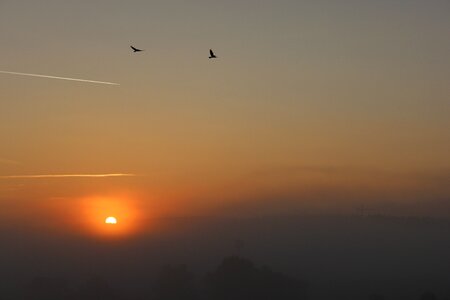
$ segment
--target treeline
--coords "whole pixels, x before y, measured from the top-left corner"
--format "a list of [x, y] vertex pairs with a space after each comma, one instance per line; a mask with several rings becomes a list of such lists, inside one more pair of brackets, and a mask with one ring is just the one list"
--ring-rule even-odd
[[[257, 267], [250, 260], [235, 256], [231, 256], [224, 259], [220, 265], [213, 271], [208, 274], [198, 281], [185, 265], [167, 265], [162, 267], [154, 282], [150, 282], [143, 295], [139, 295], [138, 299], [171, 300], [201, 300], [205, 299], [218, 300], [244, 300], [255, 299], [304, 300], [308, 299], [306, 283], [302, 281], [271, 270], [267, 267]], [[23, 290], [23, 298], [31, 300], [59, 300], [63, 299], [72, 300], [115, 300], [132, 299], [133, 297], [122, 290], [109, 284], [103, 279], [99, 277], [93, 277], [77, 288], [71, 287], [68, 281], [62, 279], [44, 278], [34, 278]]]
[[[138, 293], [109, 284], [103, 277], [93, 277], [76, 287], [71, 286], [70, 282], [60, 278], [38, 277], [27, 283], [21, 290], [19, 298], [26, 300], [120, 300], [234, 300], [309, 300], [309, 288], [306, 282], [272, 270], [267, 267], [257, 267], [250, 260], [237, 256], [232, 256], [224, 259], [218, 267], [201, 278], [196, 278], [186, 265], [167, 265], [162, 267], [155, 278], [147, 283]], [[450, 297], [444, 298], [438, 298], [432, 291], [427, 291], [410, 300], [450, 300]], [[389, 298], [377, 293], [361, 298], [369, 300], [388, 300]], [[16, 299], [18, 295], [12, 297], [5, 297], [0, 292], [0, 300], [7, 299]], [[342, 295], [329, 299], [344, 299]]]

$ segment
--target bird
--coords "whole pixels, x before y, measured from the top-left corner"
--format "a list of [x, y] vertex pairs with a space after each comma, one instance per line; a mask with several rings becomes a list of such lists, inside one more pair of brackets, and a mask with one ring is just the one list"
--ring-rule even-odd
[[217, 58], [217, 57], [211, 48], [209, 52], [210, 52], [209, 60], [210, 59]]
[[133, 47], [135, 46], [130, 46], [134, 53], [135, 52], [139, 52], [143, 51], [143, 50]]

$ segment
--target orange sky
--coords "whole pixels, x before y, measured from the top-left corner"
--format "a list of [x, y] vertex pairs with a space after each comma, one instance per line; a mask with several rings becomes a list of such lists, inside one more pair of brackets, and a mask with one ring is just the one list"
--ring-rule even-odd
[[[219, 1], [146, 1], [97, 1], [93, 3], [67, 3], [45, 0], [38, 3], [7, 1], [0, 3], [0, 34], [6, 42], [0, 50], [1, 70], [116, 82], [121, 86], [106, 86], [0, 74], [0, 176], [122, 173], [138, 175], [134, 177], [97, 178], [0, 178], [0, 215], [9, 221], [37, 223], [31, 215], [36, 214], [53, 223], [87, 223], [98, 215], [99, 220], [116, 208], [137, 223], [168, 215], [238, 214], [318, 211], [351, 213], [362, 203], [387, 213], [440, 214], [449, 198], [450, 142], [450, 63], [447, 56], [450, 51], [448, 2], [392, 1], [340, 1], [250, 1], [227, 3]], [[208, 59], [209, 48], [213, 48], [220, 59], [213, 61]], [[98, 208], [95, 201], [112, 201], [111, 207]], [[147, 50], [138, 54], [131, 53], [130, 44]]]

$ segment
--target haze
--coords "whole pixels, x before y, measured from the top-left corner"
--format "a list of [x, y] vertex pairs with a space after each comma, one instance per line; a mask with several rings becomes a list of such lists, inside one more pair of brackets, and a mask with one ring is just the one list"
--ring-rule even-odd
[[[283, 226], [268, 234], [268, 242], [283, 236], [278, 250], [288, 248], [287, 242], [303, 224], [315, 223], [305, 235], [317, 233], [331, 223], [340, 228], [348, 217], [355, 228], [364, 223], [372, 229], [373, 237], [389, 231], [371, 223], [364, 217], [430, 219], [445, 225], [450, 215], [450, 2], [442, 0], [411, 1], [331, 1], [251, 0], [239, 1], [51, 1], [19, 1], [1, 0], [0, 5], [0, 71], [33, 74], [120, 84], [116, 86], [0, 74], [0, 222], [2, 239], [10, 244], [0, 257], [10, 263], [10, 270], [29, 270], [14, 253], [41, 233], [63, 253], [62, 265], [70, 266], [75, 253], [57, 242], [61, 235], [88, 251], [90, 243], [117, 243], [122, 247], [140, 249], [157, 238], [173, 240], [178, 251], [182, 241], [197, 241], [200, 232], [194, 224], [215, 228], [213, 224], [229, 224], [234, 217], [251, 224], [243, 240], [251, 240], [265, 227], [258, 220], [266, 218], [269, 225], [282, 219], [293, 227]], [[264, 255], [266, 248], [259, 244], [245, 255], [259, 263], [271, 263], [287, 273], [289, 262], [300, 265], [306, 258], [277, 259], [281, 254]], [[218, 258], [231, 253], [205, 247], [205, 256]], [[104, 221], [107, 216], [118, 217], [117, 229], [105, 228]], [[206, 240], [214, 243], [224, 228], [208, 231]], [[226, 247], [241, 236], [237, 228], [220, 247]], [[151, 257], [168, 263], [175, 259], [169, 255], [159, 257], [156, 252]], [[308, 274], [315, 274], [312, 266], [300, 275], [308, 280]], [[209, 49], [214, 49], [218, 59], [208, 60]], [[380, 261], [396, 252], [389, 246]], [[430, 253], [438, 249], [438, 239], [431, 242]], [[409, 227], [399, 235], [419, 234]], [[146, 51], [133, 54], [130, 45]], [[16, 244], [12, 237], [17, 235], [24, 241]], [[196, 263], [192, 256], [186, 255], [186, 262]], [[141, 261], [151, 261], [150, 257], [142, 254]], [[48, 253], [43, 246], [38, 253]], [[322, 236], [324, 244], [330, 236]]]

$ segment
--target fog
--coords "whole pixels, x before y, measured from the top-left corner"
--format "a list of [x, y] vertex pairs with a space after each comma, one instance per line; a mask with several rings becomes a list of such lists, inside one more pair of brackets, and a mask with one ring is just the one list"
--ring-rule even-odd
[[252, 262], [256, 268], [267, 267], [307, 286], [307, 299], [367, 299], [372, 295], [383, 295], [388, 299], [418, 299], [425, 291], [431, 291], [442, 298], [450, 296], [448, 285], [450, 281], [450, 221], [443, 219], [403, 217], [364, 214], [346, 215], [309, 215], [242, 217], [202, 217], [168, 218], [158, 220], [164, 229], [156, 233], [149, 233], [125, 239], [99, 239], [58, 233], [40, 228], [3, 224], [1, 233], [0, 266], [2, 299], [22, 299], [33, 283], [60, 280], [72, 290], [80, 289], [93, 278], [100, 278], [120, 297], [128, 299], [151, 299], [152, 292], [164, 266], [184, 266], [194, 277], [194, 286], [201, 291], [208, 274], [216, 270], [225, 257], [238, 257]]

